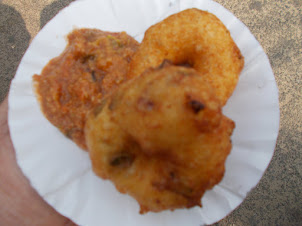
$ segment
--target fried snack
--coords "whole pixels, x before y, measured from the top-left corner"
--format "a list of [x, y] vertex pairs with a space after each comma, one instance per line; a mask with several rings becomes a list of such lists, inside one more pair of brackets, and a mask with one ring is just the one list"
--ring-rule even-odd
[[205, 79], [193, 69], [179, 66], [172, 66], [165, 63], [156, 69], [149, 69], [140, 76], [122, 85], [112, 94], [103, 99], [102, 103], [89, 114], [85, 128], [86, 139], [94, 172], [103, 179], [110, 179], [121, 193], [127, 193], [136, 199], [140, 206], [140, 213], [145, 213], [149, 211], [158, 212], [163, 210], [190, 207], [201, 206], [201, 198], [206, 190], [210, 189], [221, 180], [224, 174], [224, 163], [231, 149], [230, 137], [234, 127], [234, 122], [222, 115], [221, 104], [215, 96], [212, 86], [203, 80]]
[[147, 69], [151, 67], [157, 67], [165, 58], [177, 65], [185, 65], [195, 68], [206, 79], [210, 82], [215, 89], [215, 94], [221, 102], [224, 105], [232, 94], [236, 86], [239, 75], [244, 65], [244, 60], [238, 48], [232, 39], [230, 33], [220, 20], [214, 15], [210, 13], [196, 9], [189, 9], [170, 16], [161, 22], [154, 25], [147, 30], [144, 38], [130, 65], [130, 70], [128, 76], [132, 78], [138, 76]]
[[87, 149], [83, 131], [87, 113], [95, 106], [99, 104], [102, 97], [113, 90], [127, 80], [126, 76], [128, 69], [129, 63], [139, 44], [132, 37], [128, 36], [125, 32], [119, 33], [104, 32], [96, 29], [80, 29], [74, 31], [68, 35], [68, 45], [61, 55], [51, 60], [42, 71], [41, 75], [34, 75], [33, 78], [35, 85], [37, 95], [43, 112], [47, 119], [63, 133], [83, 149]]

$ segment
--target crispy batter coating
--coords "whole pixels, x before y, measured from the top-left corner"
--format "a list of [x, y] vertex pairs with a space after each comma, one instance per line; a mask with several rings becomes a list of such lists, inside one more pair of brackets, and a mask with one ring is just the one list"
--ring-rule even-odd
[[244, 65], [244, 60], [238, 48], [232, 39], [230, 33], [220, 20], [214, 15], [210, 13], [196, 9], [189, 9], [173, 15], [154, 25], [147, 30], [144, 38], [130, 65], [129, 77], [137, 77], [144, 71], [149, 68], [158, 66], [165, 58], [178, 65], [187, 65], [192, 67], [202, 74], [212, 85], [215, 89], [215, 93], [220, 101], [224, 105], [232, 94], [236, 86], [239, 75]]
[[63, 133], [74, 141], [77, 145], [83, 149], [87, 149], [83, 130], [86, 119], [86, 115], [92, 108], [100, 103], [102, 97], [113, 90], [126, 80], [126, 76], [130, 61], [139, 44], [131, 37], [124, 32], [120, 33], [116, 33], [106, 32], [95, 29], [80, 29], [74, 31], [68, 35], [68, 44], [64, 52], [59, 56], [51, 60], [42, 71], [41, 75], [34, 75], [34, 81], [38, 98], [43, 112], [47, 119]]
[[102, 103], [89, 114], [85, 128], [86, 139], [94, 172], [104, 179], [110, 179], [120, 192], [129, 194], [137, 200], [140, 205], [140, 213], [144, 213], [149, 211], [158, 212], [163, 210], [190, 207], [201, 205], [201, 198], [206, 190], [211, 188], [221, 180], [224, 174], [224, 163], [231, 149], [230, 137], [234, 127], [234, 122], [222, 115], [222, 107], [220, 102], [216, 97], [212, 86], [203, 79], [194, 69], [178, 66], [172, 66], [165, 63], [158, 68], [147, 70], [140, 76], [122, 85], [112, 94], [103, 99]]

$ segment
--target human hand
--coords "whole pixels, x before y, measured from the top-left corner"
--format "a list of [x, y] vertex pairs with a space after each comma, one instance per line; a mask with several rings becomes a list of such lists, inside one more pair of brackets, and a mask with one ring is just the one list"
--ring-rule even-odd
[[22, 173], [16, 162], [15, 151], [10, 136], [7, 117], [8, 111], [8, 99], [7, 97], [0, 106], [0, 204], [0, 225], [57, 225], [69, 225], [67, 226], [75, 225], [72, 221], [60, 215], [40, 197], [36, 191], [31, 187], [29, 182]]

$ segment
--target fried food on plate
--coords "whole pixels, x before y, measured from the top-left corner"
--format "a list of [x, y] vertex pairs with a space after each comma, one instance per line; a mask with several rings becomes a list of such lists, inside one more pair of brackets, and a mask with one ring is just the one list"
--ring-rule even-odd
[[128, 69], [129, 63], [139, 44], [132, 37], [128, 36], [125, 32], [119, 33], [104, 32], [96, 29], [81, 29], [72, 31], [68, 36], [68, 44], [64, 52], [59, 56], [51, 60], [42, 71], [41, 75], [33, 75], [37, 95], [43, 112], [47, 119], [63, 133], [74, 141], [77, 145], [83, 149], [87, 149], [84, 137], [83, 129], [85, 122], [87, 112], [100, 103], [102, 97], [113, 90], [127, 80], [126, 76]]
[[178, 65], [185, 65], [190, 66], [197, 70], [206, 79], [210, 82], [215, 89], [215, 93], [220, 101], [224, 105], [232, 94], [236, 86], [239, 75], [244, 65], [244, 60], [238, 48], [232, 39], [230, 33], [220, 20], [214, 15], [205, 11], [194, 9], [188, 9], [173, 15], [154, 25], [146, 31], [144, 38], [130, 65], [129, 77], [137, 77], [148, 68], [158, 66], [165, 58]]
[[89, 114], [85, 128], [85, 135], [94, 172], [104, 179], [110, 179], [120, 192], [129, 194], [137, 200], [140, 206], [140, 213], [144, 213], [149, 211], [158, 212], [163, 210], [190, 207], [201, 205], [201, 198], [206, 190], [210, 189], [221, 180], [224, 174], [224, 163], [232, 147], [230, 139], [234, 126], [234, 122], [222, 115], [222, 107], [220, 102], [216, 97], [212, 86], [203, 79], [194, 69], [178, 66], [173, 66], [165, 61], [159, 68], [146, 70], [142, 75], [121, 85], [115, 92], [103, 99], [101, 104]]

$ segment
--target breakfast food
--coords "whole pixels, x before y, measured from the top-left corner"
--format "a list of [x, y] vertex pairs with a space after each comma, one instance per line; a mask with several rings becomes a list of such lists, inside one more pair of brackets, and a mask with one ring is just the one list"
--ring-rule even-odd
[[239, 75], [244, 65], [244, 60], [238, 48], [232, 39], [230, 33], [220, 20], [214, 15], [205, 11], [194, 9], [188, 9], [173, 15], [154, 25], [147, 30], [140, 46], [134, 56], [130, 64], [130, 69], [128, 75], [131, 78], [139, 76], [147, 69], [151, 67], [157, 67], [164, 59], [168, 59], [173, 63], [179, 65], [186, 65], [192, 67], [196, 70], [214, 87], [216, 96], [221, 102], [224, 105], [232, 94], [236, 86]]
[[112, 91], [125, 81], [130, 61], [139, 44], [132, 37], [128, 36], [125, 32], [119, 33], [104, 32], [96, 29], [81, 29], [72, 31], [68, 36], [68, 44], [64, 52], [59, 56], [51, 60], [42, 71], [41, 75], [33, 75], [37, 95], [43, 112], [47, 119], [63, 133], [74, 141], [77, 145], [83, 149], [87, 149], [83, 131], [86, 119], [86, 114], [102, 101], [102, 97]]
[[140, 205], [140, 213], [144, 213], [149, 211], [158, 212], [163, 210], [197, 206], [201, 206], [201, 198], [206, 190], [210, 189], [221, 180], [224, 174], [224, 162], [232, 147], [230, 137], [234, 128], [234, 122], [222, 115], [222, 106], [214, 91], [213, 87], [197, 72], [193, 69], [180, 66], [174, 66], [165, 60], [162, 65], [155, 69], [149, 69], [139, 76], [121, 85], [115, 92], [103, 99], [101, 103], [89, 114], [85, 128], [85, 135], [94, 172], [103, 179], [110, 179], [121, 193], [127, 193], [136, 199]]
[[125, 33], [113, 33], [92, 29], [82, 29], [73, 31], [68, 37], [68, 46], [60, 56], [52, 60], [43, 70], [41, 75], [34, 75], [34, 81], [41, 108], [47, 119], [82, 148], [88, 150], [94, 171], [100, 178], [112, 180], [118, 191], [131, 195], [140, 204], [140, 213], [153, 212], [201, 206], [201, 199], [205, 192], [221, 181], [225, 170], [224, 163], [232, 147], [230, 138], [235, 127], [234, 122], [222, 114], [222, 108], [234, 91], [245, 60], [231, 37], [230, 33], [218, 18], [210, 13], [196, 9], [188, 9], [167, 18], [148, 29], [140, 47], [136, 41]]

